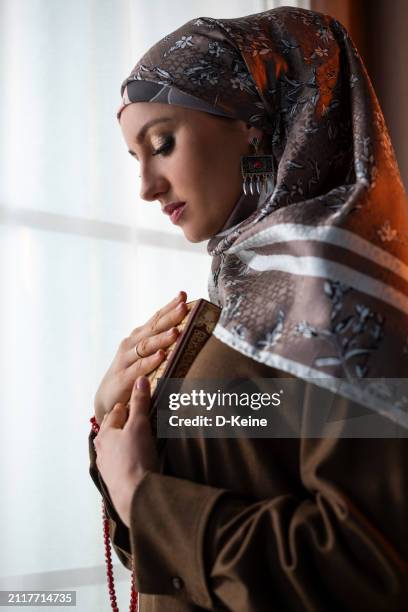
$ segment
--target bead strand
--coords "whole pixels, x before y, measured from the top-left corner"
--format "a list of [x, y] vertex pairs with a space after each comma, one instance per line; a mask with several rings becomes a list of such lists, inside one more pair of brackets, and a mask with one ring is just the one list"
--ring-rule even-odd
[[[116, 595], [114, 580], [109, 529], [109, 519], [106, 513], [105, 503], [102, 500], [103, 537], [104, 535], [105, 557], [108, 591], [113, 612], [119, 612]], [[133, 559], [132, 556], [131, 590], [130, 599], [129, 612], [137, 612], [138, 600], [138, 594], [135, 588], [135, 575]], [[95, 416], [90, 419], [92, 430], [96, 435], [99, 431], [100, 427], [97, 422]]]

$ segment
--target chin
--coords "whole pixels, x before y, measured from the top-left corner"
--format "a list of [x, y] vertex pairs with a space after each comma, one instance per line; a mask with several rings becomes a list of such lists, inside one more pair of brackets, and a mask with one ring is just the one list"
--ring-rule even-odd
[[209, 240], [213, 234], [209, 232], [202, 229], [200, 230], [196, 230], [187, 227], [183, 227], [182, 229], [185, 237], [189, 242], [193, 243], [197, 243]]

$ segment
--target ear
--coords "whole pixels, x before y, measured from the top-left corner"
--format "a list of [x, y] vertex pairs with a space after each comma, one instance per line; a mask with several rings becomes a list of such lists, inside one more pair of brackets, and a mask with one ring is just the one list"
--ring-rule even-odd
[[270, 152], [270, 144], [268, 139], [268, 135], [260, 129], [253, 126], [249, 124], [246, 124], [247, 136], [248, 140], [248, 144], [251, 144], [254, 138], [257, 138], [259, 142], [259, 146], [258, 153], [269, 154]]
[[260, 142], [263, 140], [264, 134], [260, 129], [249, 124], [246, 124], [246, 128], [248, 141], [249, 144], [254, 140], [252, 139], [257, 138]]

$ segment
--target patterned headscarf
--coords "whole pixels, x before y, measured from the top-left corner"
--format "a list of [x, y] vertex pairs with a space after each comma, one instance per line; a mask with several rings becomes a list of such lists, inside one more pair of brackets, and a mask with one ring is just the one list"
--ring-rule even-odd
[[175, 104], [243, 120], [269, 134], [277, 169], [275, 190], [245, 219], [213, 237], [207, 247], [213, 258], [209, 289], [210, 299], [222, 306], [222, 314], [214, 333], [221, 341], [253, 359], [335, 391], [377, 411], [408, 427], [408, 399], [391, 379], [405, 378], [408, 368], [408, 204], [380, 107], [360, 56], [343, 26], [329, 16], [296, 8], [280, 8], [238, 19], [199, 18], [191, 21], [160, 41], [142, 58], [122, 86], [123, 105], [144, 100]]

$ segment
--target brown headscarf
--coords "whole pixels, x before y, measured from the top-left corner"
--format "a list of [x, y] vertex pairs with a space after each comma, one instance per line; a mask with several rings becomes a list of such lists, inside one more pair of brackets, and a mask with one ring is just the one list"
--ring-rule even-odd
[[335, 391], [376, 410], [408, 427], [408, 397], [401, 394], [401, 386], [391, 379], [405, 378], [408, 370], [408, 207], [389, 136], [373, 88], [359, 55], [343, 25], [328, 16], [297, 8], [280, 8], [238, 19], [199, 18], [191, 21], [160, 41], [142, 58], [122, 86], [123, 105], [138, 101], [166, 102], [243, 120], [269, 133], [277, 169], [276, 188], [248, 217], [211, 238], [207, 248], [213, 259], [209, 290], [210, 299], [224, 308], [214, 333], [220, 340], [253, 359]]

